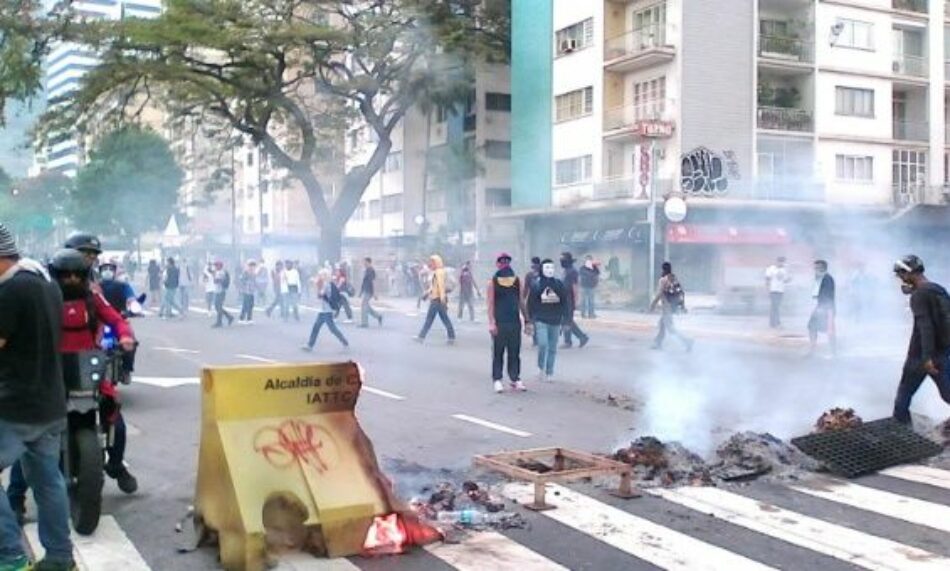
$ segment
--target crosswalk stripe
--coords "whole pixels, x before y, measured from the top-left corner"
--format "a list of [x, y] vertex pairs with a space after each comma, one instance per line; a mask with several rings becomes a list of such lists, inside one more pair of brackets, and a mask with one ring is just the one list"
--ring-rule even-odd
[[859, 509], [876, 513], [911, 523], [950, 533], [950, 506], [941, 505], [897, 494], [842, 481], [823, 480], [807, 486], [795, 486], [791, 488], [802, 493]]
[[942, 488], [946, 489], [950, 489], [950, 471], [919, 465], [910, 465], [891, 468], [878, 472], [882, 475]]
[[[540, 512], [545, 516], [588, 535], [629, 554], [665, 569], [689, 571], [702, 570], [717, 571], [727, 569], [731, 571], [766, 570], [773, 568], [716, 546], [701, 541], [603, 503], [559, 485], [549, 485], [547, 499], [556, 509]], [[509, 484], [503, 487], [503, 495], [522, 504], [532, 503], [534, 499], [533, 484]]]
[[484, 571], [490, 569], [508, 569], [520, 571], [567, 571], [567, 568], [496, 532], [481, 532], [468, 537], [464, 542], [455, 544], [443, 543], [425, 547], [428, 552], [459, 571]]
[[336, 559], [321, 559], [305, 553], [291, 553], [281, 557], [276, 567], [270, 569], [274, 571], [358, 571], [359, 567], [348, 560], [340, 558]]
[[705, 487], [688, 487], [676, 489], [646, 490], [651, 493], [673, 503], [748, 529], [867, 569], [883, 571], [934, 571], [950, 569], [950, 559], [910, 546], [823, 521], [717, 488]]
[[[74, 557], [80, 571], [100, 571], [114, 569], [124, 571], [152, 571], [149, 566], [112, 516], [102, 516], [95, 533], [90, 536], [81, 536], [73, 533], [71, 538], [74, 545]], [[24, 530], [34, 556], [38, 559], [43, 558], [44, 550], [39, 539], [37, 524], [31, 523], [26, 526]]]

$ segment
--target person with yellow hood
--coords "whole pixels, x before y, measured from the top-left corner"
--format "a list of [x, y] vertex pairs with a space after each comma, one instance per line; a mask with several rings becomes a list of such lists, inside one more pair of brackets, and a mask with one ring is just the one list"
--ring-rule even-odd
[[431, 255], [428, 264], [431, 274], [429, 286], [426, 296], [429, 300], [429, 307], [423, 328], [415, 339], [419, 343], [423, 342], [434, 322], [436, 316], [438, 316], [446, 328], [449, 344], [455, 344], [455, 331], [448, 314], [448, 292], [446, 272], [442, 258], [438, 255]]

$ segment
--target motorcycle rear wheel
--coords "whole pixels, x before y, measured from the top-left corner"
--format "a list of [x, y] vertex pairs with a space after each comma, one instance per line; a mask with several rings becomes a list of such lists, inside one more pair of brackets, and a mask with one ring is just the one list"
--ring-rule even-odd
[[70, 456], [73, 480], [70, 484], [69, 491], [71, 518], [76, 532], [82, 535], [91, 535], [96, 529], [100, 519], [102, 503], [102, 492], [104, 481], [103, 452], [96, 429], [90, 428], [78, 428], [71, 437]]

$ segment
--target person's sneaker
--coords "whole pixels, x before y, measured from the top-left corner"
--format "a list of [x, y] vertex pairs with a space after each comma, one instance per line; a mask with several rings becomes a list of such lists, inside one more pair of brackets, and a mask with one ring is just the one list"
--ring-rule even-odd
[[495, 380], [493, 383], [493, 387], [495, 392], [500, 394], [504, 392], [504, 387], [503, 383], [499, 380]]
[[523, 392], [527, 391], [527, 387], [525, 385], [522, 381], [519, 380], [512, 383], [512, 389], [518, 391]]
[[555, 378], [553, 373], [549, 373], [551, 374], [545, 374], [544, 381], [548, 383], [551, 383], [555, 381]]
[[452, 346], [453, 346], [456, 344], [456, 340], [453, 338], [451, 338], [447, 340], [447, 345]]
[[73, 561], [67, 562], [51, 561], [47, 559], [43, 559], [37, 563], [32, 567], [32, 571], [78, 571], [78, 566]]
[[352, 318], [348, 318], [342, 321], [344, 322], [342, 323], [351, 324], [354, 322]]
[[222, 324], [220, 323], [216, 323], [211, 326], [213, 328], [222, 328]]
[[254, 321], [253, 320], [249, 320], [244, 323], [247, 325], [253, 325], [254, 323]]
[[113, 467], [106, 467], [105, 472], [110, 478], [115, 479], [120, 490], [127, 494], [134, 494], [138, 489], [138, 484], [137, 480], [128, 470], [123, 464], [117, 468]]
[[300, 347], [301, 350], [305, 352], [311, 352], [313, 351], [313, 347], [309, 345], [304, 345]]
[[420, 344], [421, 344], [424, 342], [424, 338], [420, 336], [414, 336], [412, 339], [416, 342]]
[[584, 348], [589, 342], [589, 337], [586, 337], [580, 341], [579, 348]]
[[562, 349], [572, 349], [574, 345], [570, 344], [563, 344], [559, 347]]
[[0, 562], [0, 571], [29, 571], [32, 569], [30, 560], [27, 556], [24, 555], [12, 560]]
[[367, 329], [368, 327], [369, 326], [365, 324], [361, 324], [356, 327], [362, 329]]

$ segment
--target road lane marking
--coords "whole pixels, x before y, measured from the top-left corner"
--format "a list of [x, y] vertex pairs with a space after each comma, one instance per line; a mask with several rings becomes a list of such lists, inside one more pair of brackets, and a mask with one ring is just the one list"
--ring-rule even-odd
[[950, 489], [950, 471], [919, 465], [906, 465], [887, 469], [879, 472], [879, 474], [896, 478], [946, 489]]
[[189, 311], [198, 313], [204, 315], [210, 315], [212, 312], [206, 309], [197, 307], [191, 307], [190, 306]]
[[531, 433], [512, 428], [489, 421], [463, 414], [456, 414], [451, 416], [453, 418], [481, 426], [520, 437], [525, 438], [532, 436]]
[[153, 377], [133, 376], [132, 384], [144, 384], [164, 388], [171, 388], [188, 385], [196, 385], [201, 383], [199, 377]]
[[[118, 524], [113, 516], [106, 515], [101, 517], [95, 533], [90, 536], [82, 536], [73, 532], [71, 538], [74, 545], [74, 558], [79, 570], [86, 571], [118, 570], [125, 571], [152, 571], [149, 566]], [[39, 540], [37, 524], [31, 523], [24, 528], [31, 550], [37, 559], [41, 559], [45, 551]]]
[[172, 347], [153, 347], [150, 349], [157, 351], [161, 351], [173, 353], [192, 354], [200, 354], [200, 351], [189, 349], [178, 348]]
[[318, 558], [312, 555], [304, 553], [291, 553], [281, 556], [277, 567], [272, 568], [272, 571], [359, 571], [359, 567], [345, 558], [330, 559]]
[[468, 537], [461, 543], [444, 543], [426, 546], [425, 550], [459, 571], [483, 571], [487, 569], [507, 569], [521, 571], [569, 571], [566, 567], [560, 565], [497, 532], [479, 532]]
[[727, 522], [809, 550], [868, 569], [879, 571], [936, 571], [950, 568], [950, 559], [910, 546], [810, 517], [717, 488], [707, 487], [684, 487], [675, 489], [658, 489], [644, 490], [668, 501]]
[[252, 355], [242, 354], [236, 354], [235, 357], [267, 364], [274, 364], [279, 363], [279, 361], [262, 357]]
[[792, 489], [812, 496], [915, 524], [950, 533], [950, 506], [942, 505], [842, 481], [823, 480], [812, 486], [794, 486]]
[[[722, 571], [769, 570], [773, 568], [714, 545], [706, 543], [679, 532], [644, 519], [559, 485], [548, 485], [547, 501], [557, 509], [539, 512], [544, 516], [596, 539], [633, 556], [667, 570], [686, 571]], [[503, 486], [503, 495], [522, 504], [532, 503], [534, 499], [534, 485], [513, 483]]]
[[364, 384], [362, 388], [363, 391], [380, 396], [394, 400], [406, 400], [406, 398], [402, 396], [386, 391], [372, 387], [370, 387]]

